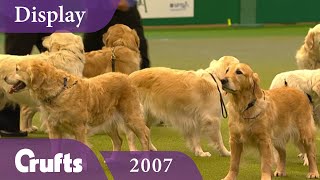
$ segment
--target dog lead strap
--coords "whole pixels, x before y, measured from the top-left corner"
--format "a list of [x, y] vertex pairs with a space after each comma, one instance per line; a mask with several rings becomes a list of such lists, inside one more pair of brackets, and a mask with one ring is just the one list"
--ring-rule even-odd
[[112, 54], [111, 58], [112, 68], [112, 72], [115, 72], [115, 62], [116, 58], [114, 50], [115, 50], [115, 47], [112, 47]]
[[228, 113], [224, 102], [223, 99], [222, 94], [219, 87], [217, 82], [213, 75], [210, 73], [209, 73], [212, 78], [215, 82], [220, 96], [220, 102], [222, 113], [223, 118], [227, 118], [228, 117]]

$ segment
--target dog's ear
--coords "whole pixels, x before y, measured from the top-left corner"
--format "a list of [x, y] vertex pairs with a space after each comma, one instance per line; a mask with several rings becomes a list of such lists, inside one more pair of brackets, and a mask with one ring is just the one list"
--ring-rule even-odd
[[314, 44], [314, 40], [315, 32], [311, 29], [310, 29], [306, 37], [305, 38], [305, 44], [307, 49], [310, 50], [313, 48]]
[[103, 34], [103, 36], [102, 40], [104, 45], [107, 46], [108, 46], [108, 41], [110, 37], [109, 38], [110, 35], [108, 34], [110, 34], [108, 30], [107, 32]]
[[42, 45], [48, 49], [49, 49], [50, 46], [51, 48], [52, 42], [51, 36], [47, 36], [43, 38], [43, 40]]
[[33, 65], [27, 68], [27, 73], [29, 74], [30, 78], [31, 87], [34, 89], [38, 89], [43, 83], [45, 81], [46, 77], [45, 73], [40, 73], [44, 70], [43, 66], [45, 66], [41, 63], [35, 65]]
[[262, 95], [262, 91], [259, 86], [260, 81], [259, 77], [257, 73], [253, 73], [252, 76], [251, 82], [251, 86], [253, 91], [254, 96], [258, 99], [262, 97], [263, 93]]
[[[69, 41], [60, 41], [62, 39], [57, 37], [61, 36], [60, 35], [56, 33], [54, 33], [49, 36], [43, 38], [42, 45], [45, 47], [50, 51], [55, 51], [60, 49], [61, 47], [61, 45], [66, 44], [68, 42], [69, 44]], [[59, 41], [59, 42], [58, 44], [57, 41]]]
[[210, 62], [209, 68], [210, 67], [215, 67], [218, 61], [214, 59]]
[[137, 30], [132, 29], [132, 32], [135, 38], [135, 41], [138, 48], [139, 50], [140, 44], [140, 40], [138, 35], [136, 31]]
[[77, 37], [75, 39], [76, 43], [75, 43], [81, 51], [84, 51], [84, 46], [83, 41], [81, 36], [75, 35]]

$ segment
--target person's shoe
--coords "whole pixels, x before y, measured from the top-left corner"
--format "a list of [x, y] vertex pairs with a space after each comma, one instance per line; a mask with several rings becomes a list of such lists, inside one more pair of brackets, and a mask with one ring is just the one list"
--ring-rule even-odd
[[0, 130], [0, 136], [3, 137], [26, 137], [28, 134], [28, 132], [24, 131], [17, 131], [9, 132], [11, 131]]

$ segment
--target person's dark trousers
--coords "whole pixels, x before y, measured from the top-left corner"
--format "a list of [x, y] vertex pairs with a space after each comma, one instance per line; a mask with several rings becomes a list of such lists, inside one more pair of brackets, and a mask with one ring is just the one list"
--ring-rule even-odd
[[117, 10], [110, 21], [105, 27], [100, 30], [96, 32], [90, 33], [85, 33], [84, 36], [84, 43], [85, 51], [88, 52], [101, 49], [104, 45], [102, 41], [102, 37], [105, 32], [107, 32], [108, 28], [116, 24], [123, 24], [128, 26], [133, 29], [135, 29], [139, 37], [140, 41], [140, 46], [139, 48], [142, 60], [140, 67], [142, 69], [150, 67], [150, 62], [148, 54], [148, 46], [147, 41], [145, 37], [143, 28], [140, 15], [136, 6], [132, 6], [129, 10], [124, 12], [122, 11]]
[[[6, 33], [5, 36], [5, 52], [6, 54], [17, 55], [26, 55], [31, 53], [34, 44], [35, 45], [36, 45], [40, 52], [47, 50], [42, 46], [42, 38], [51, 34], [37, 33], [38, 34], [25, 33], [19, 33], [21, 34], [13, 33]], [[7, 106], [2, 110], [0, 112], [0, 132], [1, 136], [22, 136], [26, 135], [26, 133], [20, 132], [20, 109], [18, 105], [14, 105], [16, 106]]]
[[45, 36], [49, 36], [51, 34], [45, 33], [6, 33], [5, 36], [5, 52], [6, 54], [15, 55], [24, 55], [31, 54], [32, 49], [34, 45], [37, 47], [40, 52], [44, 52], [46, 49], [42, 44], [42, 40]]
[[18, 132], [20, 131], [19, 124], [20, 114], [20, 110], [19, 106], [7, 106], [2, 110], [0, 112], [0, 130], [4, 130], [10, 132]]

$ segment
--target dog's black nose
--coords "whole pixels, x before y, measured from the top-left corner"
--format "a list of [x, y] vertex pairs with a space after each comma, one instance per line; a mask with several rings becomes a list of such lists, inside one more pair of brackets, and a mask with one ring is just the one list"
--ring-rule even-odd
[[223, 85], [228, 83], [228, 79], [226, 78], [225, 78], [221, 80], [221, 82]]
[[4, 81], [7, 81], [7, 76], [5, 76], [4, 79]]

